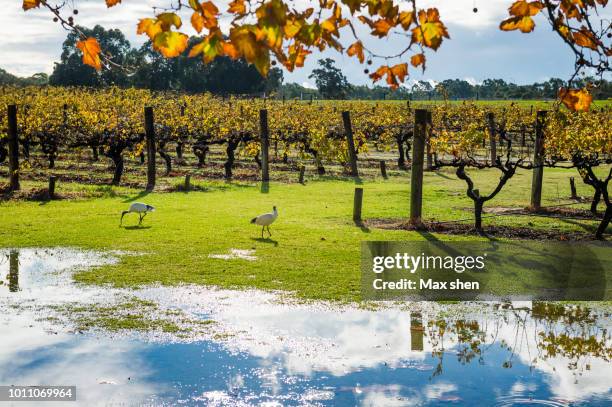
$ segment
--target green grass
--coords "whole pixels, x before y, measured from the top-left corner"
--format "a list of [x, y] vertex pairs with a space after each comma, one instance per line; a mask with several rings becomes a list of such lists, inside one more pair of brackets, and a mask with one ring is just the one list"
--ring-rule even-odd
[[[360, 278], [360, 242], [366, 240], [422, 240], [429, 237], [418, 233], [399, 230], [365, 229], [357, 226], [351, 221], [354, 180], [324, 179], [309, 179], [306, 185], [271, 183], [267, 193], [262, 192], [259, 184], [196, 181], [206, 192], [143, 194], [139, 191], [126, 188], [106, 189], [97, 198], [55, 201], [44, 203], [29, 201], [8, 201], [0, 203], [0, 247], [70, 246], [91, 249], [107, 249], [141, 252], [143, 256], [126, 256], [119, 264], [77, 273], [76, 280], [86, 283], [130, 287], [157, 282], [170, 285], [182, 283], [210, 284], [225, 287], [250, 287], [289, 290], [306, 299], [354, 300], [359, 298]], [[450, 170], [424, 174], [424, 217], [430, 219], [445, 220], [470, 219], [472, 202], [464, 195], [465, 186]], [[388, 180], [370, 179], [364, 181], [364, 218], [407, 218], [409, 211], [409, 176], [404, 173]], [[593, 231], [597, 222], [521, 216], [486, 218], [485, 225], [500, 224], [564, 231]], [[520, 171], [488, 206], [525, 207], [529, 202], [531, 172]], [[569, 202], [569, 176], [578, 178], [575, 170], [546, 169], [542, 204], [551, 205]], [[272, 227], [272, 239], [260, 240], [260, 228], [248, 223], [253, 216], [271, 210], [272, 205], [279, 206], [279, 219]], [[158, 209], [146, 217], [143, 227], [136, 227], [137, 215], [130, 214], [124, 220], [124, 228], [119, 227], [119, 214], [133, 201], [145, 201]], [[212, 259], [209, 254], [226, 254], [231, 248], [256, 250], [257, 261]], [[492, 189], [499, 175], [496, 170], [477, 171], [475, 181], [483, 193]], [[57, 192], [73, 189], [100, 189], [79, 184], [59, 183]], [[468, 240], [481, 238], [432, 234], [441, 240]], [[577, 181], [579, 195], [591, 196], [590, 188]], [[25, 190], [43, 184], [33, 182], [23, 182]]]

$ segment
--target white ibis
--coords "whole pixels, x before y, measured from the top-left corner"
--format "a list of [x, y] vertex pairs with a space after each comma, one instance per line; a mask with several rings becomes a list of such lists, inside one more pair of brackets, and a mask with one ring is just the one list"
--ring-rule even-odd
[[124, 216], [129, 213], [139, 213], [139, 226], [143, 220], [147, 213], [156, 210], [153, 206], [147, 204], [135, 202], [130, 205], [129, 210], [122, 212], [120, 224], [121, 225]]
[[276, 206], [273, 207], [273, 212], [260, 215], [256, 217], [251, 220], [251, 224], [254, 224], [262, 226], [262, 230], [261, 235], [263, 240], [264, 230], [266, 227], [270, 238], [271, 234], [269, 226], [278, 218], [278, 214]]

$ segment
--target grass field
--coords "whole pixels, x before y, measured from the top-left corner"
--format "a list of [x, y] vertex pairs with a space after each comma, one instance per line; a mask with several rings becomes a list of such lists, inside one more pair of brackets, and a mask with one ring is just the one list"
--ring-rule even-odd
[[[143, 256], [126, 256], [120, 264], [77, 274], [76, 279], [85, 283], [108, 284], [127, 287], [158, 282], [164, 284], [193, 283], [232, 287], [252, 287], [293, 291], [303, 299], [356, 300], [359, 294], [360, 242], [364, 240], [483, 239], [471, 236], [426, 235], [415, 232], [358, 227], [351, 221], [354, 180], [335, 178], [310, 178], [306, 184], [271, 183], [267, 192], [257, 183], [194, 180], [202, 192], [144, 193], [135, 189], [60, 182], [58, 192], [80, 191], [98, 197], [46, 202], [11, 200], [0, 203], [0, 247], [35, 247], [68, 246], [92, 249], [107, 249], [140, 252]], [[464, 184], [449, 171], [425, 173], [424, 190], [424, 213], [426, 219], [455, 220], [472, 218], [471, 202], [464, 194]], [[387, 179], [373, 178], [363, 180], [365, 219], [407, 218], [409, 210], [409, 173]], [[561, 231], [593, 231], [598, 223], [593, 221], [520, 216], [501, 216], [484, 219], [485, 225], [510, 225]], [[523, 171], [517, 174], [500, 194], [487, 206], [524, 207], [529, 203], [531, 172]], [[543, 205], [569, 204], [569, 177], [578, 175], [572, 170], [546, 169]], [[260, 229], [248, 223], [252, 217], [271, 210], [272, 205], [278, 206], [280, 214], [272, 229], [272, 239], [260, 239]], [[126, 215], [123, 228], [119, 227], [119, 214], [134, 201], [145, 201], [158, 209], [146, 218], [143, 227], [136, 227], [137, 215]], [[256, 249], [257, 261], [209, 259], [209, 254], [226, 254], [231, 249]], [[495, 170], [483, 170], [474, 177], [481, 190], [491, 190], [498, 176]], [[591, 196], [591, 189], [578, 181], [578, 195]], [[25, 181], [22, 188], [27, 189], [43, 186], [42, 182]]]

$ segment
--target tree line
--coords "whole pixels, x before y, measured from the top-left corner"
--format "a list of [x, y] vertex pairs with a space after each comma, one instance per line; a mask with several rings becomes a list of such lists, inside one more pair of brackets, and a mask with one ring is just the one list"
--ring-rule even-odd
[[[558, 78], [526, 85], [519, 85], [499, 79], [487, 79], [478, 84], [462, 79], [449, 79], [439, 82], [421, 80], [395, 89], [383, 86], [352, 85], [331, 58], [319, 59], [317, 68], [313, 69], [309, 78], [314, 80], [317, 89], [305, 87], [296, 83], [283, 83], [283, 70], [273, 67], [266, 78], [262, 77], [254, 66], [241, 59], [233, 60], [227, 57], [220, 57], [207, 64], [198, 58], [188, 58], [188, 49], [199, 42], [197, 38], [192, 38], [187, 50], [177, 58], [167, 59], [154, 50], [149, 41], [138, 48], [133, 48], [120, 30], [112, 29], [108, 30], [97, 24], [93, 29], [78, 27], [85, 35], [97, 38], [102, 47], [113, 56], [113, 62], [124, 67], [123, 69], [106, 69], [98, 72], [91, 67], [83, 64], [81, 52], [77, 49], [78, 35], [71, 30], [62, 46], [60, 61], [55, 63], [52, 75], [38, 73], [26, 78], [17, 77], [0, 68], [0, 85], [26, 86], [37, 85], [101, 87], [110, 86], [143, 88], [158, 91], [175, 91], [191, 93], [210, 92], [214, 94], [271, 95], [285, 99], [299, 99], [408, 100], [494, 100], [555, 99], [564, 81]], [[593, 96], [597, 99], [607, 99], [612, 97], [612, 83], [606, 80], [587, 77], [581, 80], [580, 87], [590, 83], [594, 85]]]

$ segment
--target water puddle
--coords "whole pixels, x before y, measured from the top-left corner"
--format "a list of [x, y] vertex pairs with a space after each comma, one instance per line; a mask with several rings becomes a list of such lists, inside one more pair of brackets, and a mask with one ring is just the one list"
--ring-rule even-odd
[[228, 254], [211, 254], [207, 257], [211, 258], [227, 260], [238, 259], [253, 261], [257, 260], [257, 256], [254, 256], [255, 250], [245, 249], [237, 249], [231, 248]]
[[55, 385], [76, 385], [78, 405], [114, 404], [242, 406], [261, 405], [337, 406], [490, 405], [609, 405], [612, 401], [612, 364], [611, 315], [603, 306], [529, 302], [454, 304], [418, 303], [365, 307], [300, 302], [284, 294], [250, 290], [238, 292], [191, 285], [168, 287], [157, 286], [131, 290], [76, 285], [70, 278], [75, 269], [116, 263], [125, 253], [101, 253], [64, 249], [0, 249], [0, 384]]

